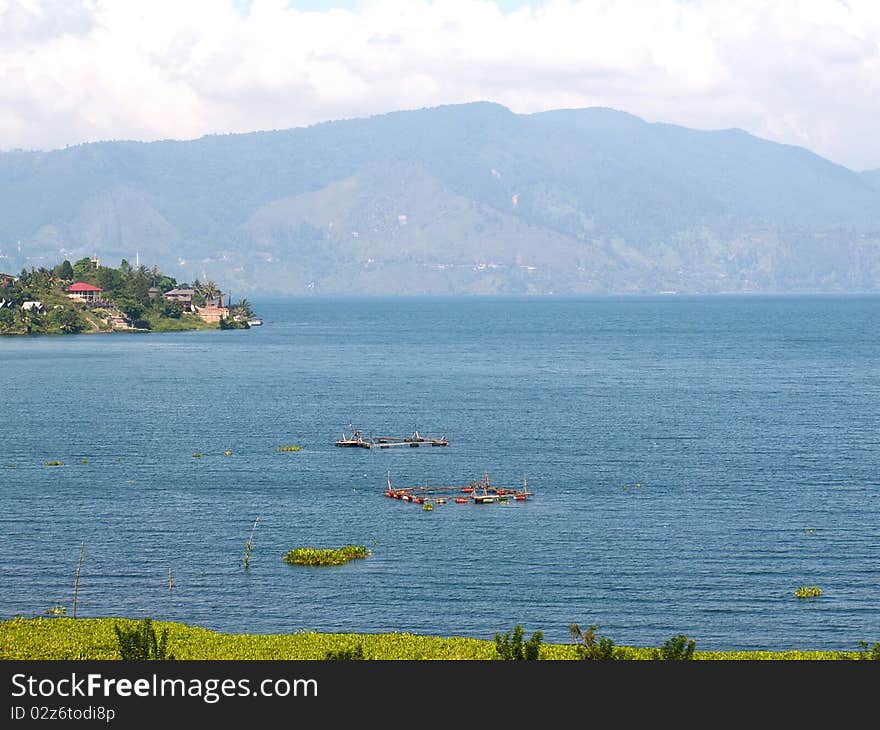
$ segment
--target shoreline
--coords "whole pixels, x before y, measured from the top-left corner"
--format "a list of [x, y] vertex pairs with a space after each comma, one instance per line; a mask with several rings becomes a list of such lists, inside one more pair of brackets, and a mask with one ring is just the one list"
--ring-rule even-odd
[[[185, 623], [157, 619], [153, 622], [157, 632], [168, 630], [168, 650], [179, 660], [209, 661], [215, 660], [323, 660], [330, 653], [361, 646], [365, 659], [417, 661], [428, 660], [499, 660], [494, 639], [459, 636], [442, 637], [401, 632], [371, 634], [318, 632], [306, 630], [287, 634], [270, 634], [224, 633]], [[19, 616], [0, 620], [0, 660], [108, 660], [119, 659], [114, 627], [133, 628], [141, 618], [119, 617], [83, 618], [37, 616], [28, 618]], [[742, 650], [721, 651], [700, 650], [697, 636], [697, 648], [692, 655], [694, 661], [781, 661], [848, 661], [868, 658], [858, 648], [856, 641], [852, 650], [793, 650], [781, 651]], [[539, 660], [579, 661], [576, 644], [541, 644]], [[615, 660], [630, 661], [656, 660], [657, 647], [614, 646]]]

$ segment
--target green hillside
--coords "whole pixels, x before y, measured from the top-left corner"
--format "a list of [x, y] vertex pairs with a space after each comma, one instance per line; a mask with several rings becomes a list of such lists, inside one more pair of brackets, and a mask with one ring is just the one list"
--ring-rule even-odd
[[[246, 299], [233, 304], [226, 301], [225, 318], [218, 321], [208, 321], [196, 311], [210, 300], [218, 304], [224, 296], [214, 282], [194, 282], [188, 305], [163, 295], [178, 287], [177, 280], [164, 274], [156, 267], [149, 269], [145, 266], [132, 267], [124, 258], [118, 268], [102, 265], [96, 260], [84, 258], [72, 264], [67, 260], [50, 268], [43, 267], [22, 270], [18, 277], [4, 272], [0, 277], [0, 335], [63, 334], [146, 331], [180, 331], [206, 329], [246, 329], [253, 313]], [[81, 299], [71, 292], [82, 286], [93, 289]]]
[[880, 170], [871, 170], [862, 172], [862, 177], [866, 180], [869, 185], [879, 192], [880, 192]]
[[803, 149], [761, 140], [740, 130], [700, 131], [647, 121], [603, 107], [518, 115], [497, 104], [475, 103], [388, 114], [282, 131], [204, 137], [190, 142], [102, 142], [48, 152], [0, 153], [0, 270], [11, 271], [87, 256], [117, 260], [141, 255], [183, 280], [221, 278], [234, 292], [271, 294], [338, 293], [571, 293], [773, 291], [877, 291], [880, 287], [880, 183], [877, 172], [856, 173]]

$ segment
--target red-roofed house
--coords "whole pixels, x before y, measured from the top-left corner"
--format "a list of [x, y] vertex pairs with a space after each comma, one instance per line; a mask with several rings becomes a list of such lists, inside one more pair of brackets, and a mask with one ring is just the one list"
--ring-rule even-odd
[[67, 295], [70, 299], [86, 302], [95, 302], [99, 300], [102, 289], [93, 285], [81, 282], [76, 282], [67, 288]]

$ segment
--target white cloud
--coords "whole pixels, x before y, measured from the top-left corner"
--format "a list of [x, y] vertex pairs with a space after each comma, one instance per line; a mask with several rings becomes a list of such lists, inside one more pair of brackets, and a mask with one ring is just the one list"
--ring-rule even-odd
[[48, 148], [101, 139], [193, 138], [204, 134], [283, 128], [395, 110], [477, 100], [495, 100], [522, 114], [558, 107], [611, 106], [644, 117], [699, 128], [741, 127], [760, 136], [806, 147], [856, 169], [880, 166], [880, 137], [873, 128], [880, 115], [880, 4], [870, 0], [737, 0], [551, 0], [504, 12], [491, 0], [374, 0], [324, 12], [302, 12], [283, 0], [254, 0], [245, 12], [219, 0], [0, 0], [0, 148]]

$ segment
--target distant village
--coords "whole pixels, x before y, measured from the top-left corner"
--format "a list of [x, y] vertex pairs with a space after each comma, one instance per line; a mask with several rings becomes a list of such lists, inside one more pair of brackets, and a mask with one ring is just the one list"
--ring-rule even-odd
[[167, 331], [201, 329], [247, 329], [261, 322], [245, 299], [232, 303], [213, 281], [180, 284], [154, 267], [132, 266], [124, 259], [118, 268], [102, 266], [97, 258], [85, 258], [73, 264], [66, 260], [52, 269], [45, 268], [26, 270], [17, 275], [0, 272], [0, 334], [62, 333], [129, 331]]

